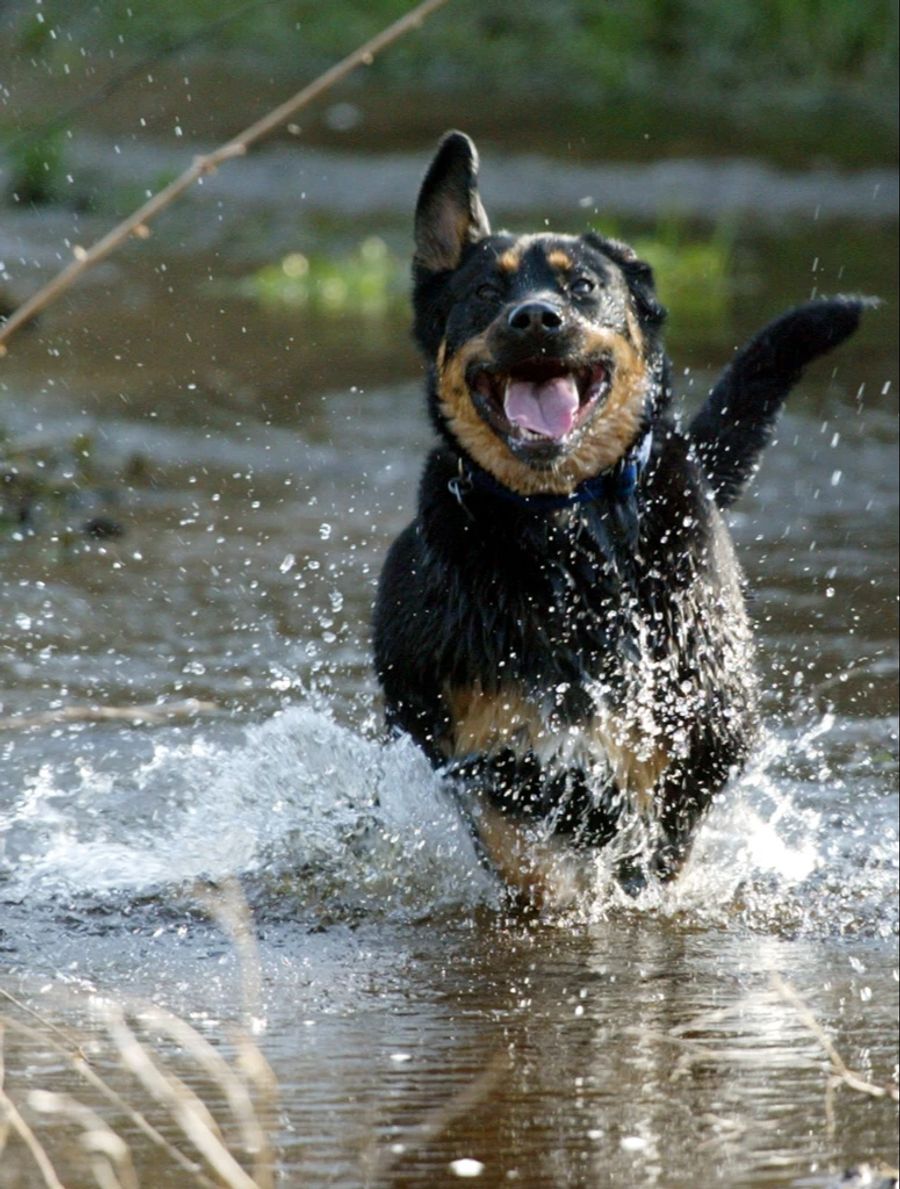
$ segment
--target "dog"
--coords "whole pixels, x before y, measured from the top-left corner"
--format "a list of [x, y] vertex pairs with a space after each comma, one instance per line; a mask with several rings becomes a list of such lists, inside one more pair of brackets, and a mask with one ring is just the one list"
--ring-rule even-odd
[[484, 858], [519, 899], [539, 906], [557, 897], [558, 857], [611, 848], [614, 875], [629, 894], [680, 873], [709, 802], [744, 765], [757, 733], [757, 683], [743, 581], [723, 514], [742, 492], [772, 434], [780, 407], [806, 364], [846, 339], [857, 327], [865, 300], [843, 297], [811, 301], [778, 317], [737, 353], [686, 430], [675, 417], [670, 363], [663, 345], [664, 316], [650, 267], [625, 244], [590, 231], [581, 235], [493, 233], [477, 190], [478, 156], [472, 140], [455, 130], [444, 137], [423, 181], [416, 208], [413, 271], [414, 336], [428, 364], [428, 407], [439, 441], [426, 460], [415, 518], [391, 546], [381, 575], [374, 614], [374, 658], [390, 730], [408, 734], [454, 783]]

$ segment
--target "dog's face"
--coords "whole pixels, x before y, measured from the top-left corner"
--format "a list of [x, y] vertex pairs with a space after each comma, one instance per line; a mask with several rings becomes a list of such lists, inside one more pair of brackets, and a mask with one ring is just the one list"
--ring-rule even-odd
[[616, 463], [637, 440], [661, 382], [663, 362], [658, 332], [665, 314], [655, 297], [651, 271], [624, 245], [590, 233], [579, 237], [544, 234], [516, 237], [504, 233], [492, 235], [477, 190], [477, 155], [470, 140], [458, 132], [445, 137], [423, 183], [416, 212], [416, 252], [414, 262], [416, 337], [434, 367], [433, 412], [441, 429], [477, 463], [517, 493], [565, 492]]

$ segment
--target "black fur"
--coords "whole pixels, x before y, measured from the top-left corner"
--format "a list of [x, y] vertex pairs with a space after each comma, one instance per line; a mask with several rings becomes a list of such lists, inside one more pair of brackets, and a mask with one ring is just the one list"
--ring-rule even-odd
[[[645, 868], [666, 879], [679, 871], [699, 819], [715, 793], [743, 763], [754, 736], [756, 692], [740, 575], [719, 509], [732, 503], [752, 471], [786, 393], [804, 365], [853, 332], [862, 303], [848, 299], [814, 302], [776, 320], [738, 354], [685, 434], [672, 416], [670, 369], [660, 341], [664, 317], [649, 269], [627, 246], [592, 234], [573, 237], [491, 235], [476, 189], [477, 157], [469, 139], [455, 132], [445, 138], [423, 184], [417, 211], [414, 274], [415, 334], [429, 364], [429, 409], [441, 439], [425, 463], [416, 518], [391, 547], [382, 575], [375, 614], [375, 660], [391, 729], [410, 733], [434, 763], [454, 774], [476, 807], [488, 804], [527, 830], [533, 826], [578, 848], [624, 838], [618, 871], [625, 886], [640, 886]], [[634, 434], [599, 478], [591, 477], [570, 498], [541, 494], [541, 484], [568, 455], [557, 441], [509, 432], [501, 409], [484, 397], [482, 413], [497, 435], [497, 453], [480, 457], [460, 440], [459, 419], [449, 415], [441, 379], [446, 362], [484, 341], [488, 367], [516, 377], [523, 358], [565, 358], [574, 370], [585, 365], [584, 326], [640, 350], [647, 391]], [[472, 753], [460, 749], [453, 691], [473, 691], [486, 704], [515, 695], [543, 724], [526, 740], [512, 717], [509, 734]], [[527, 300], [544, 301], [562, 325], [512, 334], [513, 313]], [[507, 490], [496, 475], [479, 478], [509, 456], [537, 478], [538, 494]], [[626, 778], [592, 741], [601, 722], [625, 741]], [[586, 273], [597, 281], [593, 293], [578, 295], [568, 279]], [[555, 252], [573, 262], [563, 281], [547, 264]], [[638, 796], [639, 775], [657, 752], [664, 757]], [[465, 373], [476, 406], [482, 356]], [[649, 428], [653, 446], [643, 467], [632, 462]], [[606, 414], [602, 401], [582, 432], [590, 435]], [[509, 276], [499, 271], [504, 253], [517, 252]]]
[[812, 301], [778, 317], [745, 345], [720, 377], [708, 399], [690, 424], [689, 435], [702, 461], [718, 505], [725, 509], [733, 504], [756, 469], [761, 451], [770, 441], [782, 403], [808, 363], [837, 346], [857, 329], [863, 307], [874, 304], [857, 298], [839, 297]]

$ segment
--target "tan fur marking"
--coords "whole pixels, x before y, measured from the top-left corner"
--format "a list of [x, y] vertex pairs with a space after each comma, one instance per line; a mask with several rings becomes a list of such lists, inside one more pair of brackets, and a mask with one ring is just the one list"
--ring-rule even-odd
[[644, 355], [644, 338], [637, 317], [632, 309], [629, 306], [626, 310], [626, 323], [630, 338], [633, 345], [637, 352], [642, 356]]
[[513, 273], [517, 271], [521, 262], [521, 251], [517, 248], [509, 248], [497, 258], [497, 265], [500, 270], [507, 273]]
[[560, 908], [572, 903], [579, 890], [579, 883], [571, 854], [555, 840], [531, 837], [522, 823], [485, 803], [479, 807], [475, 815], [480, 842], [489, 861], [507, 886], [515, 891], [522, 902], [534, 909]]
[[653, 794], [657, 782], [668, 766], [669, 758], [666, 749], [658, 743], [649, 751], [641, 752], [641, 735], [639, 729], [633, 725], [626, 725], [613, 719], [612, 715], [600, 713], [588, 728], [593, 744], [606, 755], [618, 788], [627, 794], [634, 809], [641, 814], [652, 814], [655, 808]]
[[452, 756], [476, 753], [488, 755], [504, 747], [510, 748], [519, 755], [532, 749], [543, 733], [543, 725], [536, 707], [521, 695], [514, 687], [504, 686], [496, 693], [485, 693], [479, 682], [470, 687], [445, 690], [445, 697], [452, 725], [452, 737], [447, 742], [447, 753]]
[[652, 790], [668, 765], [669, 757], [665, 747], [658, 742], [649, 749], [640, 747], [643, 736], [636, 723], [620, 720], [602, 705], [588, 722], [571, 727], [558, 728], [549, 725], [538, 707], [514, 685], [504, 685], [496, 692], [486, 692], [478, 682], [469, 687], [445, 688], [444, 697], [452, 726], [442, 748], [448, 757], [478, 754], [489, 756], [502, 749], [509, 749], [520, 757], [530, 752], [547, 762], [558, 756], [588, 764], [604, 757], [618, 787], [630, 796], [635, 809], [643, 813], [652, 810]]
[[[532, 752], [552, 768], [555, 757], [564, 763], [603, 764], [639, 815], [652, 818], [655, 809], [654, 790], [670, 759], [662, 743], [641, 749], [642, 733], [636, 723], [617, 719], [602, 705], [590, 721], [570, 728], [550, 728], [537, 706], [512, 684], [489, 694], [477, 683], [465, 688], [445, 688], [444, 697], [452, 723], [451, 732], [441, 747], [446, 756], [490, 755], [507, 748], [520, 757]], [[558, 905], [572, 898], [575, 876], [564, 845], [557, 839], [540, 837], [540, 831], [478, 797], [473, 806], [473, 815], [484, 852], [503, 879], [534, 907]]]
[[481, 334], [468, 342], [449, 360], [439, 361], [439, 398], [442, 411], [453, 434], [477, 462], [510, 489], [524, 495], [539, 493], [567, 494], [585, 480], [598, 474], [618, 461], [638, 436], [649, 378], [640, 351], [642, 343], [635, 344], [611, 329], [588, 331], [585, 346], [587, 353], [608, 353], [614, 360], [613, 387], [604, 405], [595, 416], [573, 451], [545, 469], [537, 469], [518, 459], [481, 417], [472, 402], [465, 378], [466, 369], [472, 361], [491, 358], [486, 336]]
[[573, 267], [573, 263], [571, 257], [565, 252], [559, 249], [556, 249], [548, 254], [547, 258], [550, 265], [557, 269], [567, 271]]

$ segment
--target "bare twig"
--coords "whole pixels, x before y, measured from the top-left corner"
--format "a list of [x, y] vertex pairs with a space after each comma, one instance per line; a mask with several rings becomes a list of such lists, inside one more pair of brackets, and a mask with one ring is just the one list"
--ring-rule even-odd
[[74, 260], [53, 279], [13, 312], [0, 329], [0, 356], [7, 354], [6, 343], [18, 329], [69, 288], [83, 272], [108, 256], [131, 236], [147, 238], [149, 222], [196, 182], [217, 170], [219, 166], [232, 158], [245, 155], [250, 147], [261, 140], [362, 65], [370, 65], [378, 54], [411, 30], [421, 25], [427, 17], [446, 4], [449, 0], [424, 0], [406, 14], [321, 75], [317, 79], [210, 154], [196, 156], [192, 165], [88, 249], [76, 246]]
[[216, 703], [195, 699], [187, 699], [182, 701], [114, 707], [104, 706], [70, 706], [44, 712], [0, 718], [0, 731], [61, 724], [119, 721], [139, 725], [153, 725], [176, 719], [192, 718], [199, 715], [216, 713], [219, 709]]
[[43, 1027], [57, 1036], [62, 1043], [58, 1047], [59, 1051], [71, 1052], [86, 1060], [86, 1056], [80, 1042], [72, 1035], [52, 1022], [33, 1008], [15, 996], [6, 988], [0, 986], [0, 995], [20, 1011], [30, 1016]]
[[827, 1032], [797, 991], [778, 974], [773, 972], [771, 976], [772, 986], [785, 1001], [793, 1006], [802, 1022], [819, 1043], [829, 1061], [830, 1073], [826, 1087], [826, 1120], [829, 1133], [834, 1131], [836, 1123], [834, 1103], [835, 1091], [841, 1084], [875, 1099], [888, 1098], [894, 1102], [900, 1102], [900, 1091], [897, 1086], [876, 1084], [850, 1069], [844, 1061]]

